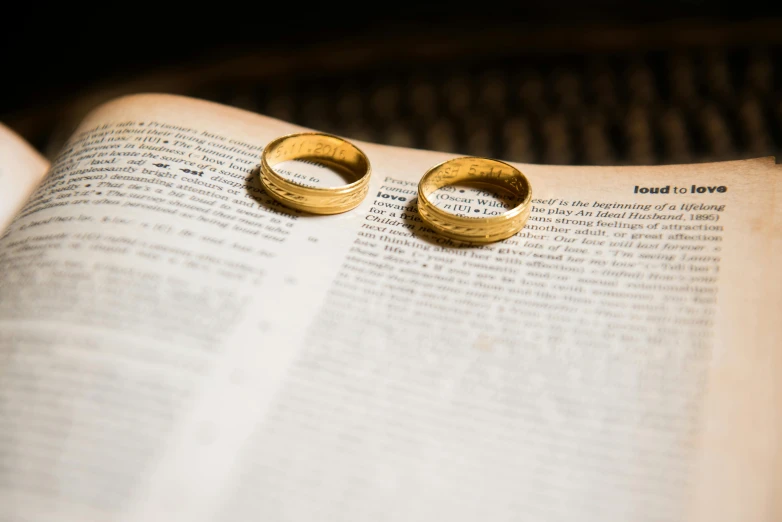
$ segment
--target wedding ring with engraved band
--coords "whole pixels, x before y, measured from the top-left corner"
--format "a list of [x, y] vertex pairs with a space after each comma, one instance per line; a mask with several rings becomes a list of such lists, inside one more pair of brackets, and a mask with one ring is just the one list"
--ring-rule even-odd
[[[354, 145], [339, 137], [322, 133], [300, 133], [280, 137], [267, 144], [261, 155], [260, 177], [262, 185], [270, 196], [282, 204], [292, 208], [316, 214], [335, 214], [348, 211], [358, 206], [366, 196], [369, 188], [370, 164], [366, 155]], [[289, 179], [274, 170], [274, 166], [289, 160], [300, 160], [312, 162], [333, 169], [351, 181], [346, 185], [335, 187], [313, 187]]]
[[[432, 229], [444, 236], [461, 241], [479, 244], [486, 244], [511, 237], [523, 228], [530, 214], [532, 190], [527, 178], [517, 169], [506, 163], [491, 159], [471, 157], [462, 157], [449, 160], [435, 166], [428, 170], [420, 181], [418, 187], [418, 209], [420, 215]], [[517, 204], [501, 214], [488, 217], [469, 217], [456, 215], [435, 206], [429, 198], [437, 189], [460, 183], [475, 185], [508, 193]]]

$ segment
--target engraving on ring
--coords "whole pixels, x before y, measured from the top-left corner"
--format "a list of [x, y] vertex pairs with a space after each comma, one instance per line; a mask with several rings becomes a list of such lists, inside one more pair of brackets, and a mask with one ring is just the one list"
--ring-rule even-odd
[[[260, 175], [261, 183], [271, 197], [281, 203], [296, 209], [318, 214], [337, 214], [357, 207], [369, 192], [370, 163], [365, 154], [351, 143], [341, 138], [321, 133], [301, 133], [280, 137], [266, 145], [262, 153]], [[341, 187], [314, 187], [284, 177], [273, 169], [275, 165], [290, 160], [300, 160], [318, 163], [322, 162], [331, 167], [355, 176], [356, 180]]]
[[[525, 176], [517, 169], [500, 161], [481, 158], [458, 158], [438, 164], [426, 172], [419, 183], [418, 207], [420, 216], [434, 231], [451, 238], [463, 241], [483, 244], [506, 239], [521, 230], [528, 219], [531, 208], [531, 189]], [[503, 211], [485, 211], [479, 216], [453, 214], [431, 202], [427, 196], [441, 189], [445, 190], [460, 182], [486, 184], [508, 192], [514, 197], [512, 206], [497, 202], [493, 207], [501, 207]], [[470, 211], [471, 207], [465, 204], [455, 203], [444, 206], [461, 211]], [[447, 196], [447, 201], [457, 201], [462, 199], [468, 204], [470, 199]], [[443, 200], [442, 194], [436, 199]], [[480, 209], [475, 209], [475, 213], [480, 213]]]

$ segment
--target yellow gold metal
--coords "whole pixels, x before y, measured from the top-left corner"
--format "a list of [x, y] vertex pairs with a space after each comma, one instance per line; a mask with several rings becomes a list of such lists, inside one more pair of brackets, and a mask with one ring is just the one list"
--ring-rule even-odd
[[[474, 157], [462, 157], [446, 161], [429, 169], [421, 179], [418, 186], [418, 208], [420, 216], [437, 232], [452, 239], [479, 244], [491, 243], [511, 237], [523, 228], [530, 214], [532, 190], [527, 178], [517, 169], [506, 163], [497, 160]], [[458, 216], [436, 207], [427, 197], [440, 188], [457, 183], [467, 183], [485, 186], [512, 194], [520, 203], [513, 208], [499, 215], [479, 218]]]
[[[358, 206], [365, 197], [369, 188], [370, 164], [366, 155], [354, 145], [339, 137], [322, 133], [299, 133], [280, 137], [267, 144], [261, 155], [260, 180], [268, 194], [277, 201], [291, 208], [317, 214], [333, 214], [345, 212]], [[272, 168], [276, 165], [287, 160], [305, 160], [328, 166], [356, 180], [344, 186], [322, 188], [303, 185], [283, 177]]]

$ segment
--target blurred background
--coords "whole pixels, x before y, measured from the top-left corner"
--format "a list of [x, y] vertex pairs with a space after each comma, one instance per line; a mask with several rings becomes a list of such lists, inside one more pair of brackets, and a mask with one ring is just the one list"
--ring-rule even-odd
[[782, 9], [751, 0], [720, 3], [700, 1], [668, 1], [642, 2], [552, 0], [509, 4], [498, 2], [404, 2], [310, 6], [292, 3], [271, 6], [220, 2], [199, 5], [115, 4], [94, 7], [23, 5], [8, 20], [2, 36], [4, 64], [0, 119], [52, 158], [87, 111], [112, 97], [138, 92], [168, 92], [212, 100], [328, 132], [375, 142], [536, 163], [601, 165], [700, 162], [782, 154]]

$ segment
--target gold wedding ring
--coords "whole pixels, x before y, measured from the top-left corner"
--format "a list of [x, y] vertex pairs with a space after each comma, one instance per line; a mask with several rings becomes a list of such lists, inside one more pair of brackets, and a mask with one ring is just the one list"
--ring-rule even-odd
[[[437, 232], [449, 238], [472, 243], [485, 244], [505, 239], [512, 236], [522, 229], [530, 214], [532, 190], [527, 178], [517, 169], [506, 163], [490, 159], [471, 157], [463, 157], [449, 160], [439, 164], [428, 170], [420, 181], [418, 187], [418, 208], [420, 216]], [[501, 214], [488, 217], [463, 217], [445, 211], [435, 206], [428, 197], [440, 188], [458, 183], [468, 183], [499, 190], [512, 194], [520, 203]]]
[[[351, 143], [339, 137], [322, 133], [300, 133], [280, 137], [267, 144], [261, 155], [260, 179], [263, 186], [271, 197], [288, 207], [316, 214], [333, 214], [345, 212], [358, 206], [365, 197], [369, 188], [370, 164], [366, 155]], [[355, 180], [344, 186], [323, 188], [308, 186], [285, 178], [274, 170], [274, 166], [287, 160], [305, 160], [329, 167]]]

